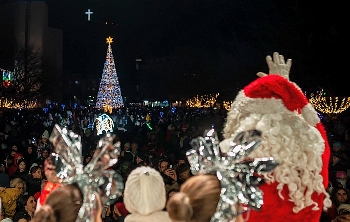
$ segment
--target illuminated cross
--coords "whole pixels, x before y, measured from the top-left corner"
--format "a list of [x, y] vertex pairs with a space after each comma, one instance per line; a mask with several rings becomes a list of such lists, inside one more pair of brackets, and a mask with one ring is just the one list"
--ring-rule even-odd
[[93, 14], [92, 10], [91, 12], [90, 10], [89, 8], [87, 12], [84, 13], [88, 15], [88, 21], [90, 21], [90, 17], [92, 13]]
[[113, 42], [113, 38], [112, 38], [109, 36], [110, 37], [106, 38], [106, 42], [109, 44], [111, 44]]

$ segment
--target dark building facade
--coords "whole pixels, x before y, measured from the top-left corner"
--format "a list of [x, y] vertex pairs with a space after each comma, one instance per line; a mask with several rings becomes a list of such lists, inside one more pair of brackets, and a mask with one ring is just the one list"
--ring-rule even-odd
[[42, 59], [49, 67], [50, 72], [45, 74], [50, 76], [54, 81], [50, 87], [52, 90], [47, 95], [58, 101], [62, 99], [62, 95], [61, 91], [62, 85], [63, 61], [63, 31], [59, 29], [53, 28], [48, 26], [48, 6], [46, 2], [37, 0], [29, 1], [17, 0], [19, 1], [0, 1], [0, 51], [2, 52], [0, 58], [0, 67], [9, 70], [14, 69], [15, 60], [13, 62], [12, 52], [21, 49], [29, 48], [33, 50], [40, 51], [43, 55]]

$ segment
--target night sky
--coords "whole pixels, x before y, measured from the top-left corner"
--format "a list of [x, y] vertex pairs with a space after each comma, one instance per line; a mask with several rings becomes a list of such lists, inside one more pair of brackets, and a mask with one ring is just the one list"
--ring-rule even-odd
[[[174, 56], [180, 61], [182, 67], [171, 75], [164, 73], [166, 77], [152, 80], [155, 85], [165, 85], [165, 87], [159, 87], [159, 91], [152, 89], [154, 94], [167, 94], [166, 88], [173, 91], [179, 90], [186, 81], [184, 74], [195, 73], [197, 78], [188, 80], [192, 85], [193, 94], [197, 88], [201, 93], [219, 91], [234, 98], [237, 91], [256, 78], [255, 74], [259, 71], [269, 72], [264, 58], [276, 51], [293, 60], [290, 79], [309, 92], [322, 88], [334, 96], [349, 96], [350, 88], [341, 85], [341, 78], [345, 78], [347, 69], [346, 57], [339, 55], [345, 47], [345, 22], [343, 18], [344, 7], [335, 1], [311, 1], [307, 0], [297, 1], [265, 0], [241, 1], [226, 0], [47, 0], [49, 11], [49, 27], [64, 29], [64, 75], [75, 74], [82, 77], [101, 78], [107, 48], [106, 37], [111, 36], [115, 39], [112, 48], [122, 90], [125, 94], [131, 93], [135, 82], [135, 59], [156, 58]], [[177, 82], [173, 88], [168, 88], [163, 81], [172, 81]], [[89, 9], [93, 11], [90, 22], [85, 13]]]

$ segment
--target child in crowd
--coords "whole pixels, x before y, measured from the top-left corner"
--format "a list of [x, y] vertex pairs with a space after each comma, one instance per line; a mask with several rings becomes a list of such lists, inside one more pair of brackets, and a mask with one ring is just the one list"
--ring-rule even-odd
[[[175, 193], [168, 201], [166, 208], [173, 222], [185, 222], [189, 221], [198, 222], [209, 222], [216, 211], [217, 205], [219, 201], [220, 197], [221, 190], [221, 186], [220, 182], [216, 176], [207, 174], [208, 175], [199, 175], [193, 176], [184, 182], [181, 187], [179, 192]], [[235, 218], [235, 222], [243, 222], [244, 220], [241, 214]]]
[[[52, 191], [46, 200], [45, 205], [41, 206], [41, 208], [36, 212], [32, 221], [30, 222], [50, 222], [54, 221], [59, 222], [75, 222], [77, 218], [78, 213], [82, 205], [83, 201], [82, 193], [77, 185], [73, 184], [71, 185], [66, 185], [58, 188]], [[102, 209], [100, 199], [97, 193], [95, 196], [98, 200], [97, 202], [96, 215], [95, 222], [102, 222]]]
[[145, 221], [160, 222], [171, 222], [167, 212], [163, 210], [165, 208], [166, 200], [166, 196], [165, 185], [162, 177], [158, 171], [150, 167], [146, 166], [141, 166], [133, 170], [129, 175], [126, 181], [124, 195], [124, 202], [126, 209], [131, 213], [125, 217], [125, 222], [141, 222]]

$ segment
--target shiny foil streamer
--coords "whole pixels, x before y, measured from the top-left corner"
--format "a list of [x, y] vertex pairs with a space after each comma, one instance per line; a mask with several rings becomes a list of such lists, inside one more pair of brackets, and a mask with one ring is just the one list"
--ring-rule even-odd
[[221, 193], [216, 212], [211, 219], [211, 222], [226, 222], [232, 220], [241, 213], [236, 207], [241, 203], [249, 209], [260, 210], [263, 204], [263, 192], [257, 187], [263, 182], [262, 174], [271, 171], [280, 164], [270, 157], [249, 159], [247, 157], [251, 152], [259, 147], [261, 143], [261, 132], [257, 130], [246, 131], [238, 133], [235, 137], [226, 139], [230, 149], [226, 154], [221, 153], [217, 134], [213, 128], [205, 131], [204, 136], [196, 138], [190, 142], [192, 149], [188, 150], [186, 154], [191, 166], [191, 170], [194, 175], [199, 174], [213, 174], [217, 176], [221, 183]]
[[60, 125], [55, 125], [52, 133], [49, 139], [55, 148], [55, 152], [52, 156], [59, 181], [52, 181], [64, 184], [77, 183], [83, 195], [83, 203], [76, 220], [78, 222], [91, 222], [95, 221], [97, 207], [96, 194], [100, 195], [102, 205], [113, 203], [120, 195], [121, 197], [124, 187], [123, 178], [114, 171], [109, 169], [112, 166], [118, 161], [118, 156], [120, 153], [120, 142], [113, 144], [113, 142], [115, 135], [108, 133], [99, 141], [91, 161], [84, 167], [83, 163], [81, 137], [73, 132], [59, 126]]

